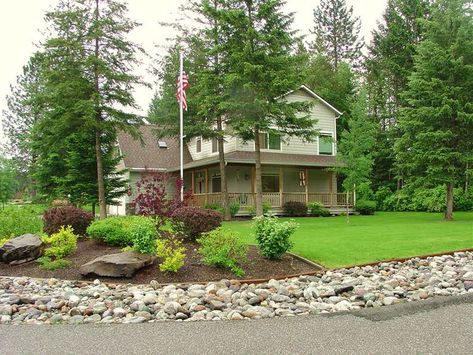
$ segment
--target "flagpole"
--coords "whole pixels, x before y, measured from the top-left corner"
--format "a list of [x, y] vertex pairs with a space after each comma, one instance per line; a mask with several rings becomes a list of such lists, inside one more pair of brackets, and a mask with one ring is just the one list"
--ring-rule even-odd
[[179, 76], [180, 94], [180, 103], [179, 101], [180, 107], [180, 173], [181, 185], [180, 198], [181, 202], [183, 201], [184, 185], [183, 162], [183, 128], [184, 124], [183, 117], [183, 65], [183, 52], [181, 49], [180, 54], [180, 72]]

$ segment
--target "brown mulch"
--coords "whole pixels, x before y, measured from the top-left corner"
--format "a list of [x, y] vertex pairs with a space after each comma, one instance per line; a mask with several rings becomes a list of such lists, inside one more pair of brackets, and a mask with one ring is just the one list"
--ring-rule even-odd
[[[142, 284], [155, 280], [161, 283], [181, 283], [215, 281], [223, 279], [236, 279], [236, 276], [227, 269], [220, 268], [204, 265], [201, 261], [201, 256], [197, 252], [198, 244], [191, 242], [185, 242], [186, 252], [185, 265], [176, 273], [163, 273], [159, 271], [157, 264], [139, 270], [131, 279], [99, 278], [103, 281]], [[121, 248], [111, 246], [88, 239], [79, 239], [76, 252], [65, 258], [73, 263], [70, 267], [53, 271], [43, 270], [36, 261], [18, 265], [11, 265], [0, 263], [0, 276], [12, 276], [19, 277], [24, 276], [42, 278], [53, 278], [73, 280], [91, 280], [80, 275], [79, 267], [99, 256], [121, 252]], [[280, 260], [268, 260], [262, 257], [255, 246], [250, 246], [248, 252], [248, 261], [242, 266], [245, 271], [244, 279], [269, 279], [275, 277], [281, 277], [285, 275], [300, 274], [320, 270], [310, 264], [287, 254]]]

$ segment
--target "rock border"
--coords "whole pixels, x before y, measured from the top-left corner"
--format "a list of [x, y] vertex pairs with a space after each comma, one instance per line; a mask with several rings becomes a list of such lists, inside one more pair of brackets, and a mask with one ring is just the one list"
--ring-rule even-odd
[[0, 278], [0, 324], [28, 324], [135, 323], [165, 321], [234, 320], [342, 312], [422, 300], [438, 296], [473, 294], [473, 251], [466, 251], [423, 258], [413, 258], [403, 261], [382, 262], [375, 265], [329, 270], [310, 276], [306, 275], [280, 280], [273, 279], [263, 283], [243, 283], [239, 280], [224, 280], [202, 284], [182, 285], [169, 284], [165, 286], [153, 281], [148, 285], [105, 284], [96, 279], [92, 284], [53, 279], [9, 278]]

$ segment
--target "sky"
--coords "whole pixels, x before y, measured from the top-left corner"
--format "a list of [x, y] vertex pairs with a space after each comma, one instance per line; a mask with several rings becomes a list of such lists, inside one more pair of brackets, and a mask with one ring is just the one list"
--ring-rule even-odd
[[[2, 53], [0, 61], [0, 113], [7, 108], [5, 96], [9, 94], [11, 85], [15, 83], [17, 76], [21, 74], [23, 65], [27, 63], [29, 58], [36, 48], [36, 44], [43, 39], [42, 32], [45, 28], [44, 16], [45, 12], [51, 9], [57, 4], [57, 0], [0, 0], [0, 29], [2, 46]], [[166, 38], [172, 37], [173, 33], [169, 29], [161, 27], [160, 22], [169, 21], [179, 16], [178, 8], [186, 0], [128, 0], [129, 16], [143, 25], [133, 31], [130, 38], [142, 45], [149, 55], [142, 60], [142, 65], [135, 70], [150, 83], [154, 83], [155, 79], [149, 71], [153, 58], [157, 55], [165, 53]], [[348, 5], [352, 5], [356, 16], [360, 17], [362, 24], [362, 34], [368, 43], [371, 38], [371, 32], [379, 21], [386, 6], [388, 0], [347, 0]], [[295, 13], [294, 27], [302, 34], [309, 35], [313, 19], [312, 11], [318, 4], [319, 0], [287, 0], [287, 11]], [[134, 94], [136, 101], [140, 108], [138, 113], [146, 114], [147, 108], [155, 90], [154, 88], [137, 88]], [[0, 142], [5, 139], [0, 131]]]

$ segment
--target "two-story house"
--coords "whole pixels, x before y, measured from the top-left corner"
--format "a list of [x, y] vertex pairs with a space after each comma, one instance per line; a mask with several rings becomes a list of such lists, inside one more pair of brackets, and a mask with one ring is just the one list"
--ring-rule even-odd
[[[338, 164], [336, 158], [336, 120], [341, 115], [339, 111], [307, 87], [302, 85], [298, 90], [288, 93], [286, 97], [288, 101], [296, 101], [307, 100], [314, 101], [310, 114], [317, 122], [316, 127], [321, 134], [314, 142], [305, 142], [296, 137], [282, 137], [277, 134], [261, 133], [262, 149], [261, 153], [262, 169], [263, 201], [272, 206], [274, 212], [279, 212], [286, 201], [298, 201], [306, 203], [319, 201], [336, 213], [352, 205], [352, 196], [342, 193], [337, 193], [336, 173], [330, 169]], [[154, 125], [146, 125], [141, 128], [144, 145], [125, 134], [120, 134], [118, 138], [119, 149], [124, 158], [121, 168], [128, 168], [129, 174], [131, 193], [123, 198], [121, 206], [110, 206], [109, 213], [114, 214], [124, 214], [126, 210], [125, 206], [133, 200], [135, 182], [145, 170], [164, 171], [177, 175], [179, 171], [179, 142], [177, 138], [158, 140], [153, 132]], [[209, 203], [218, 203], [222, 201], [217, 141], [195, 137], [186, 144], [184, 151], [184, 188], [192, 193], [192, 205], [203, 206]], [[255, 161], [254, 142], [244, 142], [236, 137], [225, 137], [224, 148], [228, 179], [228, 189], [230, 201], [240, 203], [240, 214], [245, 214], [246, 207], [254, 205], [255, 197]]]

